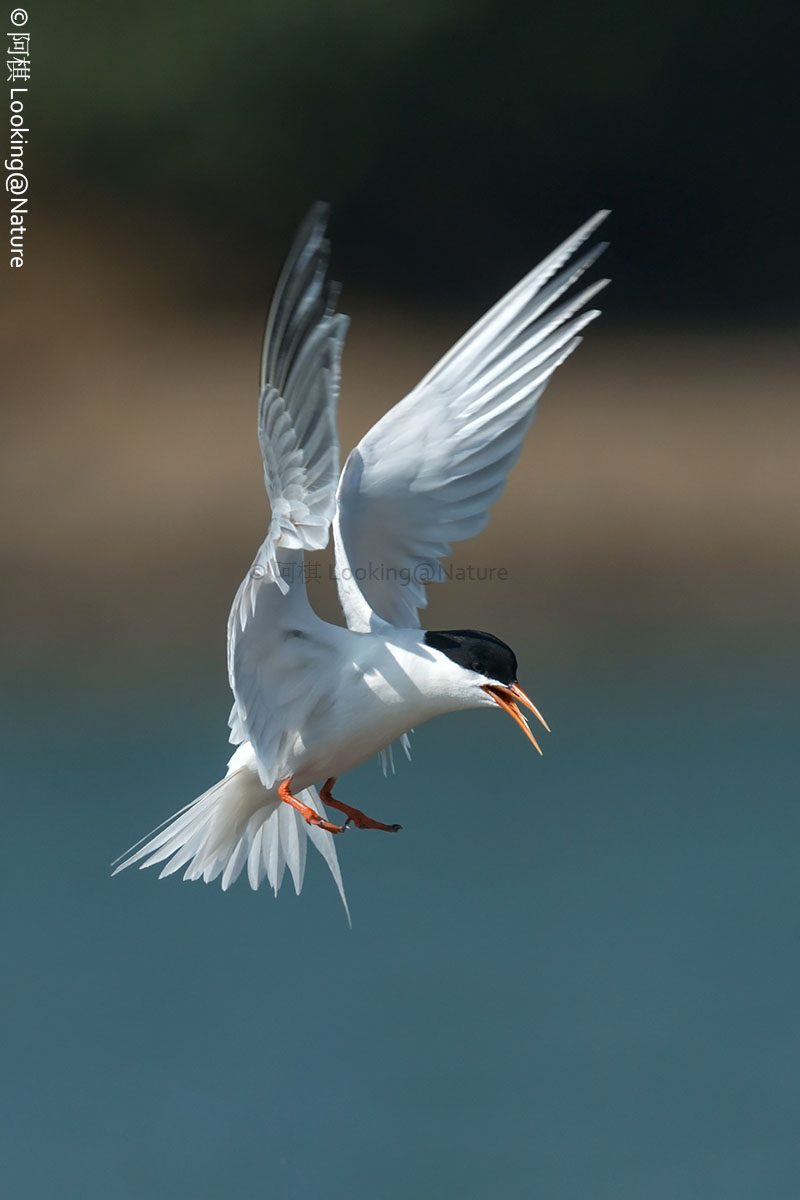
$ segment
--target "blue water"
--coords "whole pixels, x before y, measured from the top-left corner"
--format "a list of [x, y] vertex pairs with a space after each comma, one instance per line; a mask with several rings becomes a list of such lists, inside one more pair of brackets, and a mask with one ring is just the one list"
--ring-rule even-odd
[[501, 713], [444, 718], [414, 735], [414, 761], [386, 783], [369, 763], [340, 784], [341, 797], [405, 828], [398, 836], [353, 831], [338, 841], [353, 919], [351, 932], [322, 861], [311, 855], [303, 896], [187, 884], [133, 871], [110, 880], [107, 863], [133, 840], [215, 780], [224, 766], [227, 698], [221, 681], [161, 679], [101, 693], [56, 677], [11, 696], [4, 728], [6, 799], [2, 856], [3, 1042], [0, 1166], [4, 1196], [139, 1199], [143, 1196], [403, 1199], [432, 1196], [616, 1200], [795, 1198], [800, 1192], [800, 772], [790, 670], [753, 664], [721, 669], [666, 658], [546, 671], [530, 690], [554, 726], [542, 761]]

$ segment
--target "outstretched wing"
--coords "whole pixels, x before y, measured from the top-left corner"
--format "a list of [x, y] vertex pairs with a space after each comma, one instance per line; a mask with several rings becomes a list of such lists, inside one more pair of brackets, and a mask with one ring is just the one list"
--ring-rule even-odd
[[320, 203], [313, 208], [296, 239], [278, 283], [267, 322], [261, 358], [258, 434], [264, 465], [264, 478], [272, 512], [270, 528], [254, 565], [262, 567], [265, 576], [283, 587], [275, 561], [275, 548], [320, 550], [327, 544], [334, 508], [339, 465], [336, 413], [340, 379], [340, 359], [349, 318], [335, 312], [337, 288], [326, 280], [330, 244], [324, 237], [328, 208]]
[[335, 423], [342, 347], [348, 319], [334, 311], [335, 292], [326, 280], [329, 246], [324, 236], [327, 208], [317, 204], [300, 230], [278, 284], [268, 319], [262, 351], [258, 431], [264, 464], [264, 477], [272, 512], [268, 533], [234, 599], [228, 623], [228, 668], [235, 701], [230, 719], [232, 743], [252, 742], [264, 786], [273, 787], [288, 745], [303, 726], [305, 706], [312, 702], [307, 677], [300, 668], [298, 642], [287, 643], [288, 636], [303, 634], [303, 649], [311, 671], [326, 654], [318, 636], [321, 625], [308, 603], [303, 572], [303, 552], [326, 546], [334, 508], [338, 466], [338, 446]]
[[349, 456], [340, 479], [334, 524], [339, 595], [349, 627], [361, 631], [375, 628], [381, 621], [410, 628], [419, 625], [418, 610], [426, 605], [425, 584], [443, 578], [439, 560], [450, 553], [450, 544], [476, 535], [487, 522], [491, 505], [499, 498], [534, 415], [537, 401], [555, 370], [580, 342], [579, 331], [600, 313], [583, 307], [609, 280], [601, 280], [562, 301], [562, 297], [605, 248], [604, 242], [593, 246], [563, 271], [563, 266], [608, 214], [602, 210], [572, 235], [490, 310], [445, 356], [404, 400], [391, 409], [367, 434]]

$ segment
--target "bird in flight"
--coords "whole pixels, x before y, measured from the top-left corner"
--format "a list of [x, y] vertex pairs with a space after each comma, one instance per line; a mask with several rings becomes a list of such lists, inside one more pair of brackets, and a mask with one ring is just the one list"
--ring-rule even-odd
[[[266, 878], [277, 896], [287, 865], [299, 894], [304, 876], [308, 838], [325, 859], [347, 907], [334, 840], [347, 826], [395, 833], [401, 827], [376, 821], [332, 794], [337, 779], [373, 755], [391, 756], [394, 742], [409, 750], [408, 732], [441, 713], [482, 707], [506, 711], [539, 749], [520, 705], [546, 724], [517, 681], [517, 659], [508, 645], [489, 633], [472, 630], [427, 631], [420, 628], [419, 611], [426, 603], [425, 585], [442, 577], [441, 559], [450, 554], [450, 544], [476, 535], [486, 524], [551, 376], [581, 341], [580, 331], [600, 313], [587, 304], [609, 280], [601, 279], [578, 291], [572, 287], [606, 246], [599, 242], [572, 258], [608, 214], [601, 210], [538, 265], [465, 334], [413, 390], [378, 421], [348, 456], [340, 475], [336, 422], [341, 353], [349, 318], [336, 311], [337, 287], [328, 281], [327, 205], [317, 204], [300, 230], [277, 284], [268, 319], [261, 354], [258, 433], [272, 518], [265, 539], [236, 594], [228, 621], [228, 672], [234, 701], [228, 725], [234, 750], [225, 777], [125, 855], [115, 870], [162, 863], [161, 878], [183, 869], [185, 879], [220, 880], [226, 890], [245, 869], [253, 890]], [[337, 587], [346, 628], [319, 619], [306, 596], [305, 554], [326, 547], [333, 528]], [[342, 815], [332, 822], [325, 806]]]

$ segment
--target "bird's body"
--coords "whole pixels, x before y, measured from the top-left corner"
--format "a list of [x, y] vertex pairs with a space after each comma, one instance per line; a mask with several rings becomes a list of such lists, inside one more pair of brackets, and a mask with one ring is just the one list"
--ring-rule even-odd
[[288, 747], [280, 774], [292, 779], [293, 785], [301, 789], [327, 777], [340, 777], [375, 755], [430, 718], [463, 707], [472, 707], [457, 690], [456, 681], [447, 678], [424, 644], [420, 630], [395, 630], [386, 639], [379, 634], [351, 632], [333, 645], [324, 637], [317, 643], [328, 655], [328, 679], [321, 679], [302, 727]]
[[305, 685], [296, 700], [297, 715], [282, 736], [271, 759], [272, 769], [267, 782], [289, 778], [301, 790], [327, 777], [339, 777], [402, 738], [411, 729], [442, 713], [476, 706], [476, 697], [463, 691], [463, 669], [425, 644], [426, 630], [381, 625], [376, 631], [356, 631], [333, 625], [319, 618], [306, 599], [303, 581], [302, 551], [278, 555], [282, 579], [289, 584], [285, 593], [276, 587], [259, 588], [257, 614], [262, 633], [257, 654], [277, 678], [302, 680]]
[[[473, 630], [425, 631], [418, 626], [427, 583], [442, 577], [439, 561], [455, 542], [481, 530], [518, 454], [540, 395], [553, 372], [579, 341], [578, 331], [598, 314], [582, 306], [606, 281], [557, 303], [603, 247], [594, 247], [567, 270], [559, 270], [606, 214], [597, 215], [524, 279], [457, 344], [409, 396], [383, 417], [351, 453], [339, 478], [335, 420], [340, 357], [347, 319], [334, 311], [334, 296], [326, 281], [325, 210], [317, 206], [296, 241], [273, 300], [262, 352], [259, 433], [272, 518], [266, 538], [236, 595], [228, 626], [228, 668], [234, 703], [230, 718], [231, 740], [237, 746], [225, 778], [173, 819], [119, 865], [165, 863], [162, 875], [184, 868], [184, 877], [232, 883], [245, 866], [254, 889], [266, 876], [277, 894], [287, 864], [300, 891], [308, 836], [324, 856], [344, 897], [332, 834], [342, 829], [328, 820], [315, 787], [324, 780], [321, 796], [360, 828], [398, 829], [372, 820], [332, 797], [332, 782], [377, 753], [390, 754], [397, 741], [408, 751], [408, 732], [438, 714], [482, 706], [504, 708], [533, 737], [517, 704], [538, 712], [516, 683], [516, 658], [500, 639]], [[347, 628], [320, 620], [307, 599], [304, 553], [325, 547], [332, 526], [335, 540], [337, 585]]]

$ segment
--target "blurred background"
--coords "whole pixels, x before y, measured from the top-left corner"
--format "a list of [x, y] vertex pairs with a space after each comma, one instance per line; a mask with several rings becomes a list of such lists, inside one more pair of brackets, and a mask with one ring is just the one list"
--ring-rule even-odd
[[[150, 3], [120, 8], [81, 0], [30, 8], [32, 75], [28, 97], [30, 204], [23, 271], [7, 271], [2, 296], [2, 659], [6, 794], [2, 873], [4, 1056], [0, 1161], [8, 1195], [362, 1197], [795, 1197], [799, 1191], [800, 919], [796, 678], [800, 643], [796, 159], [798, 11], [788, 4], [703, 5], [452, 3]], [[505, 568], [505, 579], [432, 588], [427, 626], [488, 628], [516, 647], [521, 681], [554, 726], [541, 761], [509, 723], [478, 713], [444, 719], [415, 733], [413, 762], [384, 783], [374, 762], [348, 776], [341, 797], [405, 828], [396, 840], [355, 833], [338, 841], [354, 926], [351, 933], [321, 861], [311, 861], [302, 898], [157, 882], [152, 872], [108, 879], [111, 858], [222, 775], [228, 752], [224, 632], [229, 603], [267, 524], [254, 422], [260, 337], [274, 278], [301, 218], [316, 198], [332, 201], [333, 272], [353, 322], [345, 353], [340, 428], [346, 451], [504, 291], [596, 208], [611, 207], [604, 315], [548, 389], [523, 455], [484, 535], [457, 550], [453, 565]], [[325, 572], [309, 589], [319, 612], [338, 619]]]

